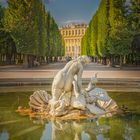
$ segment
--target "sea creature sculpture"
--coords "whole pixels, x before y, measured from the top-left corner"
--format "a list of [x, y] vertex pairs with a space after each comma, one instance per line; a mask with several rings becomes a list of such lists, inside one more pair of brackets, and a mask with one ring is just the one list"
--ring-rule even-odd
[[[35, 113], [38, 114], [47, 114], [47, 117], [60, 117], [64, 119], [82, 117], [92, 117], [96, 115], [105, 115], [108, 113], [117, 111], [118, 107], [115, 101], [111, 99], [108, 94], [104, 89], [96, 87], [96, 83], [98, 82], [97, 75], [97, 73], [92, 77], [91, 78], [88, 85], [86, 89], [82, 90], [82, 79], [83, 65], [89, 62], [90, 59], [86, 56], [82, 56], [75, 60], [68, 62], [64, 68], [58, 72], [58, 73], [55, 77], [52, 86], [52, 90], [51, 95], [46, 92], [48, 91], [41, 90], [35, 91], [30, 97], [29, 105], [31, 110]], [[22, 110], [21, 107], [20, 110]]]

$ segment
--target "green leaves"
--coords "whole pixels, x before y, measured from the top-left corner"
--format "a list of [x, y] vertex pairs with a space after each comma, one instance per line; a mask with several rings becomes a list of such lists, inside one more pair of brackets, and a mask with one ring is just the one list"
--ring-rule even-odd
[[50, 14], [46, 12], [45, 7], [42, 2], [41, 0], [18, 0], [20, 1], [14, 0], [8, 0], [8, 6], [5, 12], [4, 21], [4, 27], [6, 31], [10, 33], [16, 45], [18, 53], [24, 54], [28, 54], [38, 56], [56, 56], [61, 55], [62, 41], [61, 35], [60, 35], [58, 27], [54, 20], [50, 15]]
[[140, 15], [138, 11], [140, 10], [140, 1], [138, 0], [131, 0], [131, 3], [127, 4], [126, 5], [126, 0], [102, 0], [98, 9], [89, 24], [89, 26], [86, 31], [85, 36], [83, 37], [81, 46], [82, 54], [86, 54], [92, 56], [94, 56], [107, 57], [111, 55], [118, 56], [123, 56], [128, 55], [132, 53], [132, 47], [131, 47], [134, 36], [140, 33]]
[[3, 24], [4, 13], [5, 9], [0, 6], [0, 55], [2, 55], [6, 54], [11, 55], [12, 53], [16, 53], [15, 45], [13, 40], [11, 36], [8, 32], [5, 31]]
[[48, 56], [55, 57], [59, 56], [63, 56], [64, 54], [64, 41], [60, 33], [58, 26], [55, 22], [53, 18], [53, 16], [52, 18], [49, 12], [46, 14], [47, 24], [46, 22], [47, 36], [47, 46]]
[[[111, 23], [111, 27], [110, 34], [108, 40], [109, 43], [107, 44], [111, 44], [109, 46], [110, 53], [115, 55], [115, 56], [119, 55], [123, 56], [127, 55], [131, 53], [131, 47], [132, 39], [133, 35], [130, 28], [129, 27], [128, 21], [125, 16], [126, 14], [124, 12], [124, 8], [125, 10], [124, 4], [120, 1], [121, 2], [116, 2], [112, 1], [112, 3], [114, 7], [112, 10], [111, 15], [110, 13], [110, 18], [112, 22]], [[114, 16], [115, 18], [112, 17]]]
[[84, 37], [83, 38], [82, 45], [81, 43], [82, 48], [80, 49], [85, 50], [83, 51], [87, 53], [86, 54], [90, 56], [94, 56], [94, 57], [98, 55], [102, 57], [106, 56], [105, 55], [105, 49], [107, 42], [107, 38], [109, 30], [108, 29], [108, 25], [109, 21], [108, 16], [108, 0], [103, 0], [100, 5], [99, 8], [93, 17], [89, 24], [89, 27], [88, 27]]

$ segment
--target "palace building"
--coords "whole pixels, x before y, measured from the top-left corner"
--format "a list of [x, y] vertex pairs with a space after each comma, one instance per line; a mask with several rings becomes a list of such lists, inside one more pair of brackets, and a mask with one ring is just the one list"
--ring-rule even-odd
[[65, 56], [70, 56], [68, 57], [74, 58], [78, 57], [81, 53], [81, 49], [80, 51], [81, 45], [81, 40], [85, 33], [85, 31], [87, 27], [87, 26], [88, 25], [84, 24], [80, 23], [82, 24], [71, 24], [64, 26], [60, 28], [60, 31], [65, 43]]

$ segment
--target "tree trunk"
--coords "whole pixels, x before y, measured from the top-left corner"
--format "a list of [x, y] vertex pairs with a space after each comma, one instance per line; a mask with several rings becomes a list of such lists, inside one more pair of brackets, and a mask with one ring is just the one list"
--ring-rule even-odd
[[28, 68], [28, 56], [29, 55], [25, 54], [23, 56], [23, 66], [24, 68]]
[[50, 57], [47, 57], [47, 62], [49, 65], [50, 61]]
[[122, 56], [120, 54], [120, 70], [122, 67]]
[[114, 64], [114, 58], [113, 54], [110, 58], [110, 66], [113, 66]]
[[107, 66], [111, 66], [111, 59], [109, 57], [107, 60]]
[[104, 65], [107, 65], [107, 59], [108, 58], [104, 57], [103, 62]]
[[124, 56], [123, 59], [123, 64], [126, 64], [126, 56]]

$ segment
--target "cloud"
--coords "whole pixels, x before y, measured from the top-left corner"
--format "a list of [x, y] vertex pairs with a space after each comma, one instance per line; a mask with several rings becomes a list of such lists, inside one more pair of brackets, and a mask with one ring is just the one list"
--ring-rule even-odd
[[6, 1], [7, 0], [0, 0], [1, 3], [2, 1], [2, 3]]
[[46, 4], [48, 4], [54, 1], [55, 0], [41, 0]]
[[[56, 0], [43, 0], [41, 1], [45, 4], [49, 4], [55, 1]], [[3, 6], [6, 6], [7, 4], [7, 0], [0, 0], [0, 4]]]
[[65, 24], [78, 23], [86, 23], [86, 21], [84, 20], [69, 20], [64, 22], [61, 24], [67, 25]]
[[0, 5], [5, 6], [7, 6], [7, 0], [0, 0]]
[[131, 1], [130, 0], [126, 0], [126, 3], [125, 3], [128, 7], [131, 3]]

